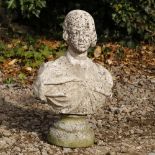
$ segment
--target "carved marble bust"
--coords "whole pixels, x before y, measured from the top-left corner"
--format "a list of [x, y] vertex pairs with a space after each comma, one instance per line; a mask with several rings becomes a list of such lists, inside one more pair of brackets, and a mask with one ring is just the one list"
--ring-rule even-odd
[[91, 15], [85, 11], [81, 10], [73, 10], [68, 13], [65, 19], [63, 27], [63, 37], [68, 45], [68, 49], [65, 55], [54, 61], [47, 62], [40, 67], [36, 81], [34, 83], [34, 94], [42, 100], [46, 102], [50, 105], [53, 112], [57, 114], [61, 113], [64, 114], [92, 114], [96, 112], [96, 110], [102, 107], [105, 101], [106, 96], [111, 96], [111, 89], [113, 85], [112, 77], [108, 70], [100, 65], [93, 62], [87, 56], [87, 51], [89, 47], [96, 45], [97, 38], [94, 21]]

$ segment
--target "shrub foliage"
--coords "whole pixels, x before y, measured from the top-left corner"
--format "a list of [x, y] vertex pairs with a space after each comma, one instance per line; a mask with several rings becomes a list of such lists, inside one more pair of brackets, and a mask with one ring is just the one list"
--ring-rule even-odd
[[7, 1], [8, 7], [8, 9], [19, 9], [24, 17], [30, 17], [31, 15], [35, 15], [36, 17], [40, 17], [39, 16], [41, 9], [45, 7], [46, 5], [46, 0], [9, 0]]
[[[30, 24], [38, 28], [38, 30], [43, 30], [48, 32], [54, 36], [60, 36], [62, 30], [61, 26], [65, 16], [70, 10], [75, 9], [83, 9], [91, 13], [95, 19], [97, 30], [98, 35], [101, 40], [114, 40], [123, 39], [132, 40], [155, 41], [155, 1], [153, 0], [112, 0], [111, 1], [105, 0], [96, 0], [98, 1], [90, 0], [69, 0], [65, 1], [59, 0], [8, 0], [8, 9], [15, 10], [24, 17], [28, 17], [28, 20]], [[35, 17], [40, 17], [39, 19]], [[33, 18], [33, 23], [32, 21]]]
[[113, 9], [112, 15], [112, 19], [114, 20], [116, 25], [121, 28], [126, 30], [127, 34], [128, 35], [132, 37], [139, 37], [139, 39], [148, 40], [154, 40], [155, 34], [155, 1], [153, 0], [131, 0], [129, 1], [123, 0], [115, 2], [116, 1], [111, 2], [111, 6]]

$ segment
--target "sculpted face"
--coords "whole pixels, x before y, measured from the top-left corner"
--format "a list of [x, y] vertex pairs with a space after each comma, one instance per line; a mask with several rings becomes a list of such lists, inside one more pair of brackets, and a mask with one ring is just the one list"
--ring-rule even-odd
[[68, 41], [70, 46], [77, 51], [79, 51], [81, 53], [85, 52], [90, 46], [91, 42], [91, 38], [90, 34], [91, 34], [89, 30], [84, 27], [80, 27], [76, 25], [76, 26], [70, 29], [70, 33], [68, 35]]
[[92, 45], [95, 45], [96, 43], [97, 38], [95, 28], [94, 21], [90, 14], [87, 13], [87, 12], [80, 10], [73, 10], [75, 11], [71, 11], [66, 17], [64, 24], [64, 35], [63, 33], [64, 40], [66, 40], [70, 47], [76, 52], [81, 53], [86, 52], [88, 48]]

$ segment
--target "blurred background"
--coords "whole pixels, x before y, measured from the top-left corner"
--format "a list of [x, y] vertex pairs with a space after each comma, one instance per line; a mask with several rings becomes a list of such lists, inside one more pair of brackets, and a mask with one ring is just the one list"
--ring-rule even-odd
[[68, 12], [74, 9], [83, 9], [90, 13], [94, 17], [98, 39], [97, 47], [88, 49], [88, 56], [94, 61], [101, 64], [106, 65], [109, 67], [113, 65], [122, 65], [136, 73], [138, 70], [153, 74], [155, 70], [155, 0], [109, 0], [66, 0], [0, 0], [0, 71], [3, 75], [0, 82], [9, 83], [18, 82], [23, 83], [28, 82], [32, 82], [37, 70], [43, 62], [54, 60], [61, 56], [66, 52], [67, 46], [62, 37], [62, 25], [65, 17]]

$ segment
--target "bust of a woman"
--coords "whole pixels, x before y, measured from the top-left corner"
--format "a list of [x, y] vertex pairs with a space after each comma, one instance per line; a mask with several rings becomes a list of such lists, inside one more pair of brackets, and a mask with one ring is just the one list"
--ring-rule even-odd
[[89, 47], [96, 45], [97, 38], [94, 21], [90, 14], [82, 10], [74, 10], [69, 12], [65, 19], [63, 27], [63, 37], [68, 45], [68, 49], [65, 56], [63, 56], [56, 60], [48, 62], [42, 65], [39, 70], [37, 78], [34, 84], [34, 92], [36, 96], [50, 104], [52, 111], [57, 114], [61, 113], [64, 114], [93, 114], [99, 108], [101, 108], [105, 101], [106, 96], [111, 96], [111, 89], [113, 85], [112, 77], [108, 70], [100, 65], [93, 62], [87, 56], [87, 51]]

